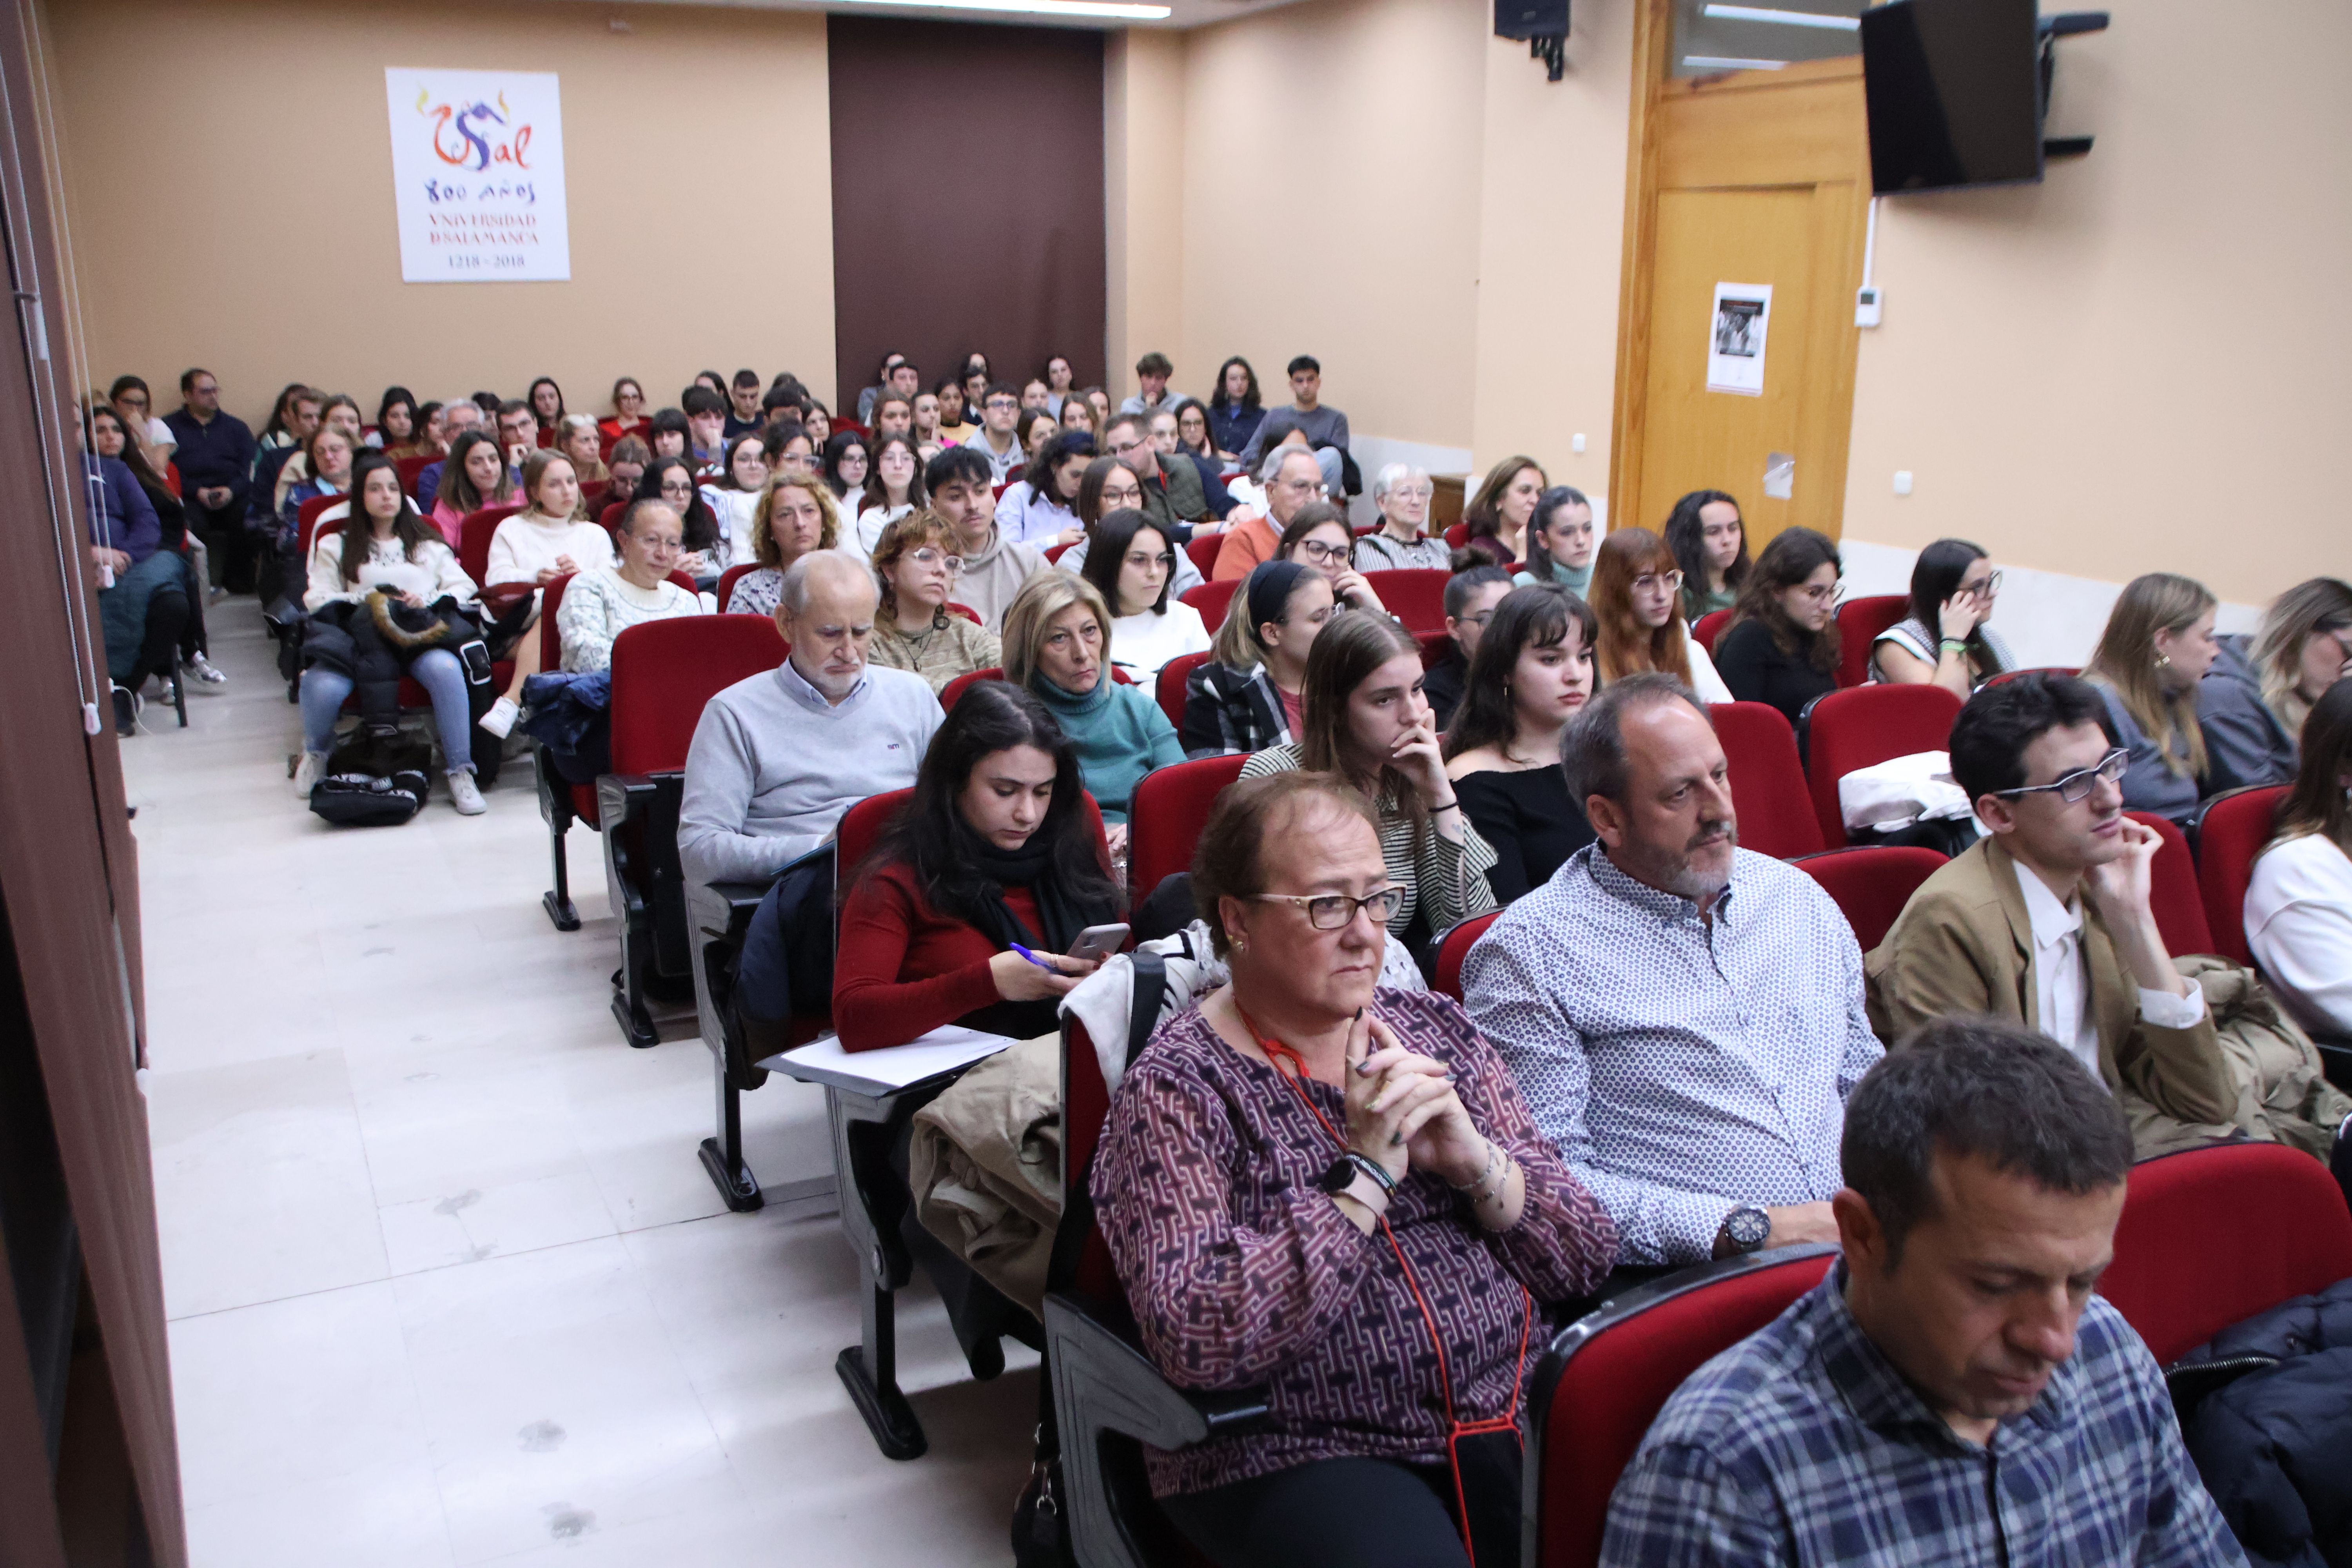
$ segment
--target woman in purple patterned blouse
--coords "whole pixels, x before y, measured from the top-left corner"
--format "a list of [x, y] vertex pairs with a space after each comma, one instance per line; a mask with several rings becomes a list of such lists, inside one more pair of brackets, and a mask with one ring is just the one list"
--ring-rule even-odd
[[[1160, 1030], [1116, 1093], [1091, 1183], [1100, 1224], [1150, 1354], [1173, 1383], [1196, 1389], [1265, 1389], [1270, 1429], [1147, 1457], [1154, 1492], [1180, 1528], [1218, 1563], [1416, 1567], [1465, 1563], [1465, 1521], [1483, 1568], [1517, 1562], [1519, 1392], [1541, 1331], [1539, 1303], [1589, 1294], [1609, 1271], [1617, 1246], [1611, 1220], [1542, 1141], [1506, 1068], [1450, 998], [1376, 988], [1391, 894], [1370, 805], [1333, 775], [1287, 772], [1236, 784], [1223, 795], [1197, 847], [1192, 885], [1234, 981]], [[1457, 1445], [1448, 1438], [1482, 1422], [1494, 1428]]]

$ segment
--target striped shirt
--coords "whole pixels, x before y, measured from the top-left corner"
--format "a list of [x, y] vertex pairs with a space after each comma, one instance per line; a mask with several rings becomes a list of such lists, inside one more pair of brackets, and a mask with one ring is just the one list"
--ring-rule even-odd
[[[1387, 928], [1392, 935], [1404, 938], [1417, 910], [1425, 914], [1427, 932], [1432, 938], [1462, 921], [1499, 908], [1486, 873], [1497, 863], [1496, 854], [1461, 813], [1461, 841], [1449, 841], [1427, 825], [1416, 832], [1412, 816], [1393, 797], [1384, 796], [1375, 803], [1380, 820], [1379, 836], [1385, 867], [1391, 882], [1406, 893]], [[1296, 742], [1257, 752], [1243, 767], [1240, 777], [1247, 779], [1303, 767], [1302, 747]]]
[[2074, 1349], [2027, 1411], [2000, 1422], [1982, 1448], [1955, 1435], [1862, 1330], [1846, 1306], [1843, 1264], [1772, 1323], [1700, 1368], [1668, 1402], [1617, 1485], [1601, 1558], [1609, 1568], [1866, 1564], [2001, 1564], [2008, 1568], [2169, 1568], [2247, 1562], [2186, 1454], [2165, 1384], [2153, 1358], [2110, 1303], [2093, 1296], [2079, 1321]]

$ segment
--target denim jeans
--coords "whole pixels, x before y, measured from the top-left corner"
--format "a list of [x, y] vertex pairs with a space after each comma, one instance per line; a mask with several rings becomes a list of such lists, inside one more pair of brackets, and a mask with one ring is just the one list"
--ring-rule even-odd
[[[447, 770], [453, 773], [472, 769], [469, 741], [472, 723], [466, 677], [457, 655], [445, 648], [432, 648], [415, 657], [406, 671], [430, 696]], [[335, 723], [354, 683], [347, 675], [316, 666], [303, 671], [299, 689], [307, 751], [323, 753], [331, 751]]]

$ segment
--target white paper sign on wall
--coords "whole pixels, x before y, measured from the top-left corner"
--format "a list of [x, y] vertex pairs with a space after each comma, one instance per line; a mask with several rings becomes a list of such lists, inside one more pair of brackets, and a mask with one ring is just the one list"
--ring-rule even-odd
[[1706, 390], [1759, 396], [1762, 391], [1772, 287], [1719, 281], [1714, 288], [1709, 330]]
[[558, 77], [549, 73], [387, 68], [385, 72], [403, 276], [407, 282], [568, 280], [570, 274], [562, 138]]

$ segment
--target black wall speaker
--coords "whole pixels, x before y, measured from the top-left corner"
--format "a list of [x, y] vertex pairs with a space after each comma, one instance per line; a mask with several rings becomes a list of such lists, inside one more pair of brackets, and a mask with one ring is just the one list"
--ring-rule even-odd
[[1523, 41], [1546, 37], [1564, 37], [1570, 32], [1570, 0], [1495, 0], [1494, 27], [1495, 37]]

